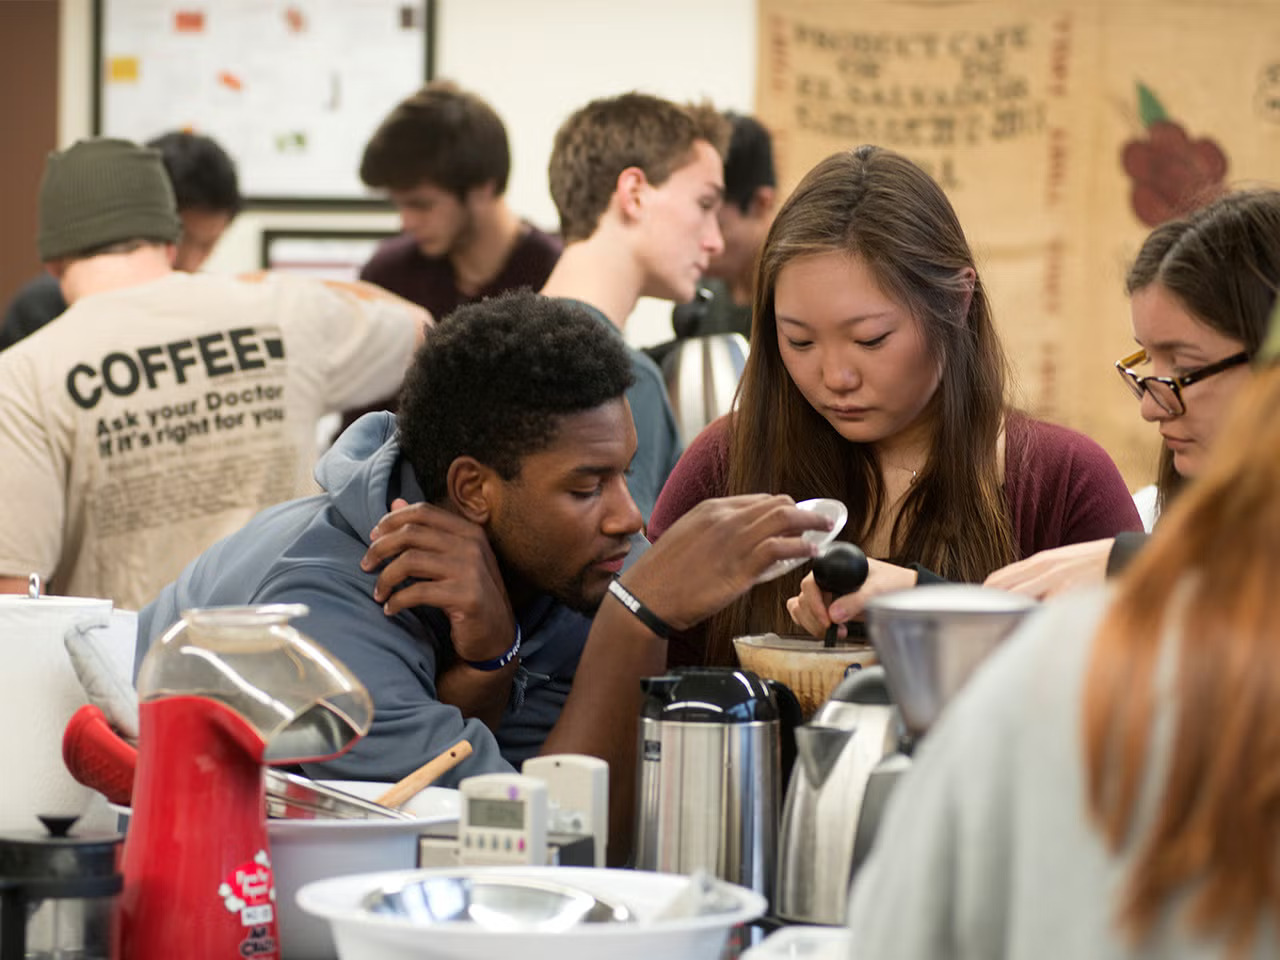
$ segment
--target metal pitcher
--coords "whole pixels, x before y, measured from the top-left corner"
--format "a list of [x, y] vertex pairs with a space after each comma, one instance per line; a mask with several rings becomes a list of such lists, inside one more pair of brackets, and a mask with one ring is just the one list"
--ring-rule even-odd
[[811, 722], [796, 729], [797, 760], [788, 787], [779, 840], [779, 861], [774, 913], [785, 920], [802, 923], [839, 925], [844, 922], [851, 876], [857, 865], [856, 839], [868, 779], [884, 757], [896, 747], [898, 726], [881, 667], [869, 667], [845, 677]]

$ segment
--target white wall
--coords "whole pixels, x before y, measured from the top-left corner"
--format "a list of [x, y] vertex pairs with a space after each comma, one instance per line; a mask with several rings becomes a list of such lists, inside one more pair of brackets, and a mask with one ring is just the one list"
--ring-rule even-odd
[[[718, 107], [749, 111], [755, 102], [756, 0], [436, 0], [436, 76], [448, 77], [485, 97], [504, 119], [512, 142], [513, 166], [508, 195], [514, 209], [542, 226], [555, 227], [556, 217], [546, 184], [546, 163], [555, 129], [569, 112], [595, 97], [637, 89], [679, 100], [711, 99]], [[234, 272], [258, 268], [260, 232], [269, 227], [369, 229], [396, 227], [394, 214], [248, 210], [235, 221], [208, 264], [210, 271]], [[63, 146], [91, 132], [91, 0], [62, 0], [62, 49], [59, 135]], [[643, 300], [628, 325], [627, 338], [638, 345], [658, 342], [670, 337], [670, 304]], [[370, 105], [370, 110], [383, 115], [391, 105]]]

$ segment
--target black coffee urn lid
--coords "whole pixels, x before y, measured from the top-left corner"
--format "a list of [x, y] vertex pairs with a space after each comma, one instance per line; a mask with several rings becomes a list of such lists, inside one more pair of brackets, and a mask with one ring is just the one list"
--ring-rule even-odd
[[732, 724], [777, 721], [780, 717], [778, 704], [771, 687], [751, 671], [734, 668], [694, 667], [675, 670], [666, 675], [641, 680], [646, 695], [641, 712], [642, 717], [659, 721]]

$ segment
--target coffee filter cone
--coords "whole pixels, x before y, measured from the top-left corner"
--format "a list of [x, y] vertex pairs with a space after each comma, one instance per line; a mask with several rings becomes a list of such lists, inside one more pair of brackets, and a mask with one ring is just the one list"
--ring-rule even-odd
[[827, 648], [819, 638], [786, 636], [770, 633], [734, 638], [733, 642], [740, 665], [761, 677], [784, 683], [794, 694], [807, 721], [827, 699], [850, 668], [860, 668], [878, 663], [873, 646], [863, 643], [847, 643]]

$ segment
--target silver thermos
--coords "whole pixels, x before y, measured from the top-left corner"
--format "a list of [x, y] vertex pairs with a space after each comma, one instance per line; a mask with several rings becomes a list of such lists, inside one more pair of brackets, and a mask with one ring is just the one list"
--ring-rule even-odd
[[700, 869], [771, 898], [776, 865], [776, 849], [783, 765], [795, 754], [791, 738], [800, 710], [788, 688], [744, 670], [725, 668], [689, 668], [641, 681], [646, 695], [640, 717], [636, 857], [636, 868], [687, 874]]

